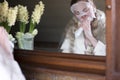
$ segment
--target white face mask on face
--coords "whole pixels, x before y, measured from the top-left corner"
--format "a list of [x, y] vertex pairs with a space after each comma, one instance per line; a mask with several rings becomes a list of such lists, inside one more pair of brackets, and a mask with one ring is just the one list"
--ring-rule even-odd
[[81, 21], [88, 20], [93, 20], [94, 17], [95, 19], [95, 9], [91, 3], [83, 1], [80, 1], [76, 3], [71, 6], [71, 10], [73, 14], [77, 17], [77, 19]]

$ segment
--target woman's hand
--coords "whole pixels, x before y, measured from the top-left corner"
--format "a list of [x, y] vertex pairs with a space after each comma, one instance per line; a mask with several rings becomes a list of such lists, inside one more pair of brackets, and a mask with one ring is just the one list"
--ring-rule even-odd
[[85, 38], [95, 47], [97, 43], [97, 41], [94, 37], [91, 30], [90, 21], [87, 20], [83, 22], [82, 25], [84, 32]]

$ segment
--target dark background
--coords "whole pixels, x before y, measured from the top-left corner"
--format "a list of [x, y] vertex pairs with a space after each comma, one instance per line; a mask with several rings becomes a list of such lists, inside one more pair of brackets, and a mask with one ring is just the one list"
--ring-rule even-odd
[[[62, 32], [63, 34], [66, 25], [72, 17], [72, 13], [70, 11], [70, 4], [71, 0], [42, 0], [45, 5], [45, 10], [44, 15], [43, 13], [40, 23], [35, 27], [37, 28], [39, 32], [37, 36], [35, 37], [35, 41], [39, 42], [43, 41], [41, 42], [60, 42], [62, 37]], [[34, 6], [41, 0], [6, 0], [9, 2], [9, 6], [13, 7], [14, 6], [18, 5], [19, 4], [26, 6], [27, 6], [30, 14], [30, 16], [34, 8]], [[104, 0], [95, 0], [96, 6], [100, 8], [98, 9], [104, 10], [105, 5]], [[16, 25], [12, 27], [11, 33], [15, 35], [15, 33], [19, 30], [18, 26], [19, 27], [18, 23], [16, 21]], [[0, 2], [2, 2], [5, 0], [0, 0]], [[29, 25], [28, 23], [27, 28]]]
[[[71, 19], [72, 15], [69, 10], [70, 5], [70, 1], [72, 0], [42, 0], [45, 5], [45, 11], [41, 18], [40, 23], [35, 27], [37, 28], [39, 33], [37, 35], [35, 38], [35, 41], [39, 42], [37, 41], [52, 42], [59, 42], [61, 39], [61, 37], [67, 22]], [[6, 0], [9, 2], [9, 6], [13, 7], [19, 4], [21, 4], [25, 6], [27, 6], [28, 9], [31, 16], [32, 10], [33, 12], [35, 5], [41, 0]], [[16, 25], [12, 27], [11, 32], [11, 33], [15, 35], [15, 33], [19, 30], [18, 26], [19, 27], [18, 23], [16, 21]], [[0, 0], [0, 2], [3, 2], [3, 0]], [[26, 26], [29, 27], [29, 24]]]

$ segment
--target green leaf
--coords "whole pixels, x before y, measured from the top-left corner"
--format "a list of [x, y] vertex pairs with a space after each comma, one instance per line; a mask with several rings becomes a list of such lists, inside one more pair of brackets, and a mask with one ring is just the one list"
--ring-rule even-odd
[[32, 33], [36, 25], [36, 24], [31, 21], [33, 20], [30, 20], [30, 23], [29, 32]]
[[23, 32], [24, 33], [26, 28], [26, 24], [24, 22], [20, 22], [20, 32]]

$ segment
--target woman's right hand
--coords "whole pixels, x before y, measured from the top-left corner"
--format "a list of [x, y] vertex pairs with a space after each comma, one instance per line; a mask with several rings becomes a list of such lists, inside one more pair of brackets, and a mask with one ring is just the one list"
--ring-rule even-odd
[[97, 41], [94, 37], [92, 33], [91, 26], [90, 25], [90, 21], [84, 21], [82, 24], [82, 25], [84, 32], [85, 39], [87, 39], [87, 41], [88, 41], [95, 47], [97, 43]]

